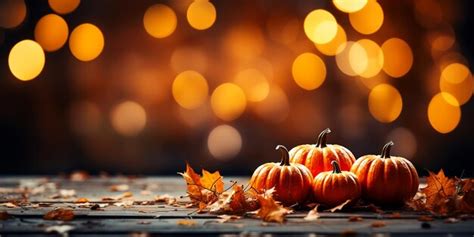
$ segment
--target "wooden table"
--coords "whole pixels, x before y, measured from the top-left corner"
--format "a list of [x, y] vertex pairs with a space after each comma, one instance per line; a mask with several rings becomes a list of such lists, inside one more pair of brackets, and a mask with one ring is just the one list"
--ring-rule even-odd
[[[395, 215], [389, 211], [382, 213], [365, 212], [337, 213], [322, 212], [320, 219], [313, 221], [302, 220], [306, 212], [296, 212], [288, 216], [285, 224], [265, 223], [251, 216], [221, 224], [216, 214], [194, 214], [194, 208], [187, 208], [182, 205], [175, 206], [153, 201], [157, 195], [167, 194], [178, 197], [184, 194], [185, 187], [184, 182], [180, 177], [129, 178], [125, 177], [89, 178], [83, 181], [74, 181], [64, 178], [14, 177], [1, 177], [0, 182], [0, 212], [7, 212], [11, 217], [0, 221], [0, 236], [9, 235], [25, 234], [38, 236], [49, 234], [45, 231], [52, 226], [70, 229], [65, 235], [79, 236], [106, 235], [117, 236], [135, 234], [140, 236], [169, 234], [188, 235], [229, 235], [257, 236], [286, 235], [319, 236], [339, 234], [354, 235], [396, 236], [401, 235], [428, 236], [474, 236], [474, 220], [470, 219], [447, 224], [445, 219], [435, 219], [429, 222], [418, 221], [421, 214], [405, 211]], [[75, 218], [71, 221], [43, 220], [45, 213], [59, 207], [73, 209]], [[117, 197], [125, 192], [131, 192], [134, 196], [118, 201], [104, 200], [104, 197]], [[21, 189], [28, 188], [31, 193], [25, 203], [17, 203], [23, 199]], [[118, 187], [121, 191], [112, 192], [110, 185], [127, 184], [129, 189], [124, 185]], [[82, 204], [73, 203], [80, 198], [87, 198], [90, 203]], [[360, 216], [363, 220], [355, 222], [348, 221], [350, 216]], [[97, 210], [90, 210], [93, 204], [108, 205]], [[374, 227], [372, 223], [382, 221], [386, 225], [382, 227]], [[244, 178], [226, 178], [226, 180], [238, 180], [245, 184]], [[75, 196], [67, 197], [72, 194], [70, 190], [75, 190]], [[63, 197], [57, 194], [63, 189]], [[187, 200], [183, 199], [177, 199], [181, 203]]]

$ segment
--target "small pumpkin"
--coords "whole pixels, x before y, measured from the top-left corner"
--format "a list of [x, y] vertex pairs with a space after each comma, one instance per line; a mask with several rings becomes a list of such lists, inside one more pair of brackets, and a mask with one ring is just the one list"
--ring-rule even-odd
[[309, 144], [301, 145], [297, 146], [290, 150], [290, 159], [291, 163], [297, 163], [302, 164], [309, 168], [313, 176], [317, 176], [319, 173], [332, 170], [331, 162], [335, 160], [339, 165], [341, 170], [345, 171], [349, 171], [352, 165], [355, 161], [355, 158], [351, 151], [344, 147], [339, 145], [333, 144], [327, 144], [326, 141], [327, 134], [328, 134], [332, 131], [328, 128], [320, 133], [317, 140], [316, 144]]
[[362, 190], [362, 197], [367, 200], [380, 205], [399, 205], [412, 198], [417, 192], [419, 184], [419, 179], [416, 169], [410, 161], [402, 157], [390, 156], [390, 149], [395, 144], [391, 141], [385, 144], [380, 155], [366, 155], [359, 158], [352, 167], [351, 170], [358, 177]]
[[354, 173], [347, 171], [341, 171], [341, 170], [337, 161], [332, 161], [333, 171], [322, 172], [317, 175], [314, 179], [312, 184], [314, 197], [315, 201], [319, 203], [329, 207], [333, 207], [343, 203], [349, 200], [354, 201], [359, 199], [361, 195], [361, 190], [360, 185], [356, 176]]
[[276, 163], [272, 162], [263, 164], [256, 169], [253, 174], [250, 181], [251, 186], [258, 192], [263, 192], [275, 187], [274, 198], [285, 205], [292, 205], [298, 203], [300, 204], [305, 202], [311, 190], [311, 183], [313, 178], [308, 168], [300, 164], [291, 164], [289, 161], [289, 157], [288, 150], [283, 145], [279, 145], [275, 148], [281, 152], [281, 163]]

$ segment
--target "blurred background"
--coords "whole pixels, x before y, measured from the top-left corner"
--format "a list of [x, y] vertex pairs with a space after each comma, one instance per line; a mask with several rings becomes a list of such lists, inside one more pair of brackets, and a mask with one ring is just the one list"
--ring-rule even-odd
[[253, 0], [236, 1], [178, 0], [161, 1], [143, 0], [130, 1], [120, 0], [0, 0], [0, 174], [54, 174], [82, 169], [92, 173], [171, 175], [183, 170], [186, 161], [196, 168], [221, 171], [223, 175], [249, 175], [261, 163], [280, 160], [274, 148], [279, 143], [290, 148], [299, 144], [314, 143], [319, 132], [328, 127], [332, 130], [327, 142], [345, 145], [357, 156], [378, 153], [388, 140], [396, 142], [392, 153], [410, 159], [421, 173], [442, 168], [450, 175], [474, 176], [472, 155], [474, 119], [474, 80], [471, 74], [473, 58], [473, 1], [427, 0], [378, 1], [372, 0], [303, 0], [287, 1]]

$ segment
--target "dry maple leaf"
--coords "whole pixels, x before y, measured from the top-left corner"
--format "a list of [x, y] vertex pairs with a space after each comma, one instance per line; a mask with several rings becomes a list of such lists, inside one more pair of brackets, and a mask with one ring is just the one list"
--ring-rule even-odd
[[444, 214], [448, 213], [453, 210], [454, 206], [454, 200], [456, 193], [456, 184], [455, 179], [453, 179], [446, 177], [442, 169], [436, 174], [430, 171], [429, 173], [429, 177], [427, 177], [427, 186], [420, 191], [426, 195], [426, 208], [431, 211], [437, 213]]
[[458, 199], [457, 205], [457, 209], [462, 213], [474, 213], [474, 179], [468, 179], [460, 181], [460, 185], [461, 189], [460, 196]]
[[340, 210], [342, 210], [343, 207], [348, 204], [351, 200], [349, 200], [351, 199], [347, 200], [339, 205], [328, 210], [331, 212], [334, 212]]
[[231, 190], [224, 192], [219, 195], [217, 200], [209, 206], [210, 212], [218, 214], [222, 213], [233, 214], [241, 214], [249, 210], [249, 206], [247, 202], [247, 198], [243, 189], [241, 185], [234, 185]]
[[224, 191], [224, 183], [222, 179], [222, 177], [218, 171], [211, 173], [203, 169], [202, 172], [203, 175], [200, 179], [201, 185], [205, 188], [209, 190], [214, 192], [221, 193]]
[[256, 215], [260, 217], [262, 219], [267, 222], [274, 222], [283, 223], [285, 220], [285, 216], [293, 211], [284, 207], [280, 204], [275, 201], [272, 196], [257, 195], [257, 198], [261, 208], [256, 211]]
[[72, 210], [71, 209], [59, 208], [54, 210], [53, 210], [46, 213], [43, 217], [43, 219], [48, 220], [53, 220], [70, 221], [74, 219], [74, 214]]
[[319, 204], [317, 204], [313, 209], [308, 212], [308, 213], [304, 218], [304, 220], [309, 221], [313, 221], [319, 219], [320, 216], [318, 210], [317, 210], [319, 206]]
[[187, 226], [189, 227], [198, 225], [197, 224], [197, 222], [193, 220], [185, 219], [181, 220], [179, 220], [177, 221], [177, 225], [183, 226]]

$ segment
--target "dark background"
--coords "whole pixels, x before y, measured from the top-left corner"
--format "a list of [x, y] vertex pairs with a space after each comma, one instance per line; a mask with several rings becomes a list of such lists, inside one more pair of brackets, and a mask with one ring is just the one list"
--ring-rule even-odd
[[[429, 78], [428, 72], [435, 62], [426, 48], [425, 36], [432, 30], [417, 23], [413, 1], [380, 1], [385, 13], [384, 25], [378, 32], [368, 36], [359, 34], [351, 28], [346, 14], [340, 12], [328, 1], [269, 1], [265, 0], [229, 1], [212, 1], [217, 10], [217, 22], [207, 31], [196, 31], [187, 24], [185, 12], [175, 1], [126, 1], [106, 0], [102, 1], [82, 0], [76, 11], [63, 16], [69, 26], [69, 31], [83, 22], [93, 22], [103, 31], [106, 45], [100, 57], [91, 62], [80, 62], [72, 56], [66, 43], [58, 52], [46, 53], [46, 65], [37, 79], [25, 82], [15, 79], [8, 67], [8, 53], [19, 40], [34, 38], [34, 26], [43, 15], [53, 12], [45, 0], [26, 1], [28, 12], [25, 21], [15, 29], [0, 29], [0, 146], [0, 175], [36, 174], [54, 174], [79, 170], [86, 170], [92, 173], [103, 171], [111, 173], [161, 175], [173, 175], [184, 169], [186, 160], [196, 167], [220, 171], [225, 175], [249, 175], [261, 163], [280, 159], [274, 149], [277, 144], [283, 144], [290, 148], [298, 144], [315, 142], [318, 132], [329, 126], [333, 131], [327, 141], [347, 146], [358, 157], [365, 154], [378, 152], [394, 129], [401, 127], [410, 131], [416, 139], [416, 152], [409, 157], [423, 176], [427, 170], [438, 170], [442, 168], [450, 175], [474, 176], [473, 157], [474, 105], [472, 99], [461, 107], [462, 118], [455, 130], [447, 134], [440, 134], [431, 127], [426, 114], [427, 106], [436, 91], [428, 86], [431, 79], [436, 85], [438, 78]], [[189, 126], [177, 117], [177, 105], [170, 92], [172, 79], [178, 74], [169, 68], [169, 59], [174, 49], [183, 46], [199, 47], [210, 56], [207, 75], [210, 91], [230, 78], [232, 61], [225, 61], [218, 44], [228, 30], [241, 24], [249, 24], [260, 29], [265, 38], [264, 57], [271, 62], [278, 59], [285, 67], [274, 66], [274, 82], [286, 92], [290, 108], [288, 115], [282, 122], [274, 123], [260, 118], [250, 107], [235, 121], [226, 122], [212, 116], [197, 126]], [[390, 37], [403, 37], [410, 45], [414, 55], [414, 63], [410, 72], [400, 79], [390, 79], [390, 83], [398, 88], [403, 98], [404, 105], [400, 117], [390, 124], [380, 123], [371, 116], [367, 107], [367, 95], [369, 91], [349, 77], [339, 72], [333, 57], [323, 57], [305, 37], [302, 27], [304, 18], [314, 8], [323, 8], [334, 14], [352, 41], [367, 37], [380, 44]], [[461, 53], [466, 59], [472, 72], [473, 52], [473, 1], [437, 1], [445, 12], [445, 21], [451, 25], [455, 33], [456, 43], [450, 50]], [[297, 55], [306, 51], [313, 52], [324, 58], [328, 72], [324, 85], [313, 92], [302, 90], [292, 81], [291, 64]], [[146, 128], [135, 137], [125, 137], [115, 132], [110, 123], [109, 114], [114, 105], [123, 100], [134, 100], [144, 105], [148, 118]], [[207, 137], [212, 128], [226, 123], [238, 129], [242, 138], [242, 149], [236, 157], [226, 161], [214, 160], [207, 148]], [[145, 10], [154, 3], [163, 3], [173, 8], [178, 16], [178, 27], [172, 35], [164, 39], [154, 39], [145, 32], [142, 21]], [[156, 77], [163, 81], [164, 97], [157, 102], [145, 102], [128, 90], [135, 76], [133, 63], [161, 71]], [[298, 19], [300, 28], [295, 45], [300, 44], [296, 50], [289, 50], [270, 39], [267, 34], [267, 19], [276, 14]], [[72, 112], [82, 101], [93, 102], [101, 112], [98, 125], [85, 133], [74, 128], [76, 118]], [[403, 153], [403, 141], [395, 143], [394, 154]]]

